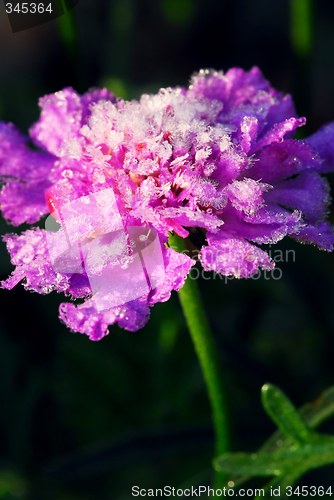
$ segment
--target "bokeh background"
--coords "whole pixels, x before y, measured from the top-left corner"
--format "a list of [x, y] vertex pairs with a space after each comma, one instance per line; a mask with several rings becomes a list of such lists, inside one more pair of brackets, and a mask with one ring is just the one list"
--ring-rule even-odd
[[[202, 376], [176, 295], [167, 303], [155, 305], [146, 328], [134, 333], [110, 326], [110, 335], [95, 344], [85, 336], [71, 333], [57, 318], [59, 303], [65, 299], [55, 293], [43, 296], [27, 292], [19, 284], [12, 292], [0, 289], [0, 498], [34, 500], [125, 500], [131, 498], [131, 487], [155, 488], [167, 485], [181, 488], [209, 484], [212, 477], [211, 461], [214, 443], [209, 404]], [[71, 86], [82, 93], [92, 87], [106, 86], [118, 96], [128, 99], [137, 98], [144, 92], [157, 92], [160, 87], [187, 85], [190, 75], [201, 68], [227, 69], [238, 65], [247, 70], [256, 64], [276, 88], [293, 95], [299, 115], [306, 115], [308, 122], [303, 133], [309, 135], [323, 124], [334, 119], [334, 3], [330, 0], [305, 1], [261, 0], [81, 0], [69, 14], [41, 26], [13, 34], [5, 10], [4, 2], [0, 4], [0, 120], [14, 122], [24, 133], [39, 116], [38, 97]], [[270, 248], [282, 273], [281, 279], [235, 280], [197, 280], [218, 347], [230, 400], [233, 450], [255, 452], [275, 429], [260, 404], [260, 388], [266, 381], [279, 385], [298, 406], [315, 399], [334, 382], [334, 256], [287, 239]], [[300, 480], [301, 485], [333, 486], [334, 465], [307, 474]], [[12, 269], [5, 245], [0, 243], [0, 278], [5, 279]], [[0, 219], [1, 234], [23, 231], [26, 227], [13, 228]], [[334, 434], [334, 422], [329, 421], [323, 429]], [[303, 4], [311, 5], [310, 16], [303, 10]]]

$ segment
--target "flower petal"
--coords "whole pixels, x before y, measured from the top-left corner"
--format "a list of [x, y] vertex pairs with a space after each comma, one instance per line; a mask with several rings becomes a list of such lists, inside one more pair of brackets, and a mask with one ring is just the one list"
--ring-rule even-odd
[[164, 253], [165, 272], [164, 281], [160, 284], [150, 293], [149, 300], [149, 305], [151, 306], [158, 302], [166, 302], [170, 297], [172, 290], [179, 290], [184, 284], [186, 278], [191, 268], [196, 262], [184, 253], [180, 253], [169, 247]]
[[318, 174], [311, 172], [303, 172], [295, 178], [284, 181], [275, 185], [274, 189], [265, 194], [265, 199], [269, 202], [275, 202], [289, 208], [301, 210], [308, 221], [315, 222], [323, 220], [327, 213], [328, 205], [330, 201], [329, 192], [329, 185]]
[[300, 230], [297, 234], [292, 237], [298, 241], [316, 244], [320, 249], [329, 251], [333, 251], [334, 241], [333, 228], [330, 223], [326, 222], [321, 222], [315, 225], [308, 224], [305, 228]]
[[89, 300], [78, 306], [71, 303], [61, 303], [59, 310], [59, 317], [71, 330], [88, 335], [91, 340], [99, 340], [109, 333], [108, 326], [114, 324], [117, 320], [120, 327], [124, 328], [130, 331], [135, 331], [143, 327], [148, 320], [149, 316], [149, 309], [145, 300], [136, 300], [129, 302], [118, 308], [113, 308], [99, 313], [96, 309], [93, 301]]
[[299, 141], [289, 139], [279, 143], [275, 142], [266, 147], [254, 157], [255, 160], [253, 164], [247, 171], [247, 176], [271, 184], [273, 184], [286, 178], [303, 171], [321, 171], [322, 160], [317, 155], [306, 143]]
[[37, 145], [58, 156], [63, 156], [65, 143], [73, 138], [77, 137], [79, 131], [86, 122], [90, 114], [90, 108], [92, 103], [102, 100], [108, 100], [115, 102], [114, 95], [104, 89], [80, 96], [72, 88], [68, 87], [61, 91], [41, 98], [39, 103], [42, 110], [41, 116], [38, 122], [31, 127], [30, 132], [31, 137]]
[[2, 211], [5, 218], [14, 225], [17, 226], [25, 222], [32, 224], [36, 222], [44, 215], [48, 213], [48, 209], [46, 203], [44, 195], [45, 191], [50, 187], [51, 183], [47, 180], [43, 180], [39, 182], [22, 182], [14, 181], [4, 186], [1, 191], [0, 200]]
[[26, 231], [20, 235], [10, 234], [4, 236], [3, 239], [7, 245], [7, 249], [11, 256], [11, 263], [17, 266], [13, 273], [14, 279], [12, 276], [6, 281], [1, 282], [2, 288], [12, 287], [23, 279], [25, 279], [24, 286], [26, 290], [32, 290], [42, 294], [51, 292], [53, 290], [60, 292], [66, 291], [69, 285], [67, 276], [54, 271], [49, 257], [45, 231], [37, 228]]
[[306, 139], [306, 142], [312, 146], [319, 154], [324, 161], [321, 172], [325, 172], [332, 171], [334, 167], [334, 122], [332, 122], [322, 127], [313, 135]]
[[269, 131], [253, 146], [249, 152], [251, 154], [263, 147], [272, 144], [270, 143], [280, 142], [288, 132], [292, 132], [297, 128], [302, 126], [306, 124], [306, 119], [302, 117], [303, 118], [291, 118], [287, 119], [283, 122], [276, 124], [274, 124], [270, 131]]
[[214, 271], [223, 275], [228, 276], [232, 275], [237, 278], [247, 278], [257, 273], [260, 267], [268, 271], [274, 268], [274, 264], [267, 253], [241, 238], [231, 238], [213, 235], [208, 233], [207, 238], [209, 245], [202, 247], [199, 257], [204, 269], [208, 271]]

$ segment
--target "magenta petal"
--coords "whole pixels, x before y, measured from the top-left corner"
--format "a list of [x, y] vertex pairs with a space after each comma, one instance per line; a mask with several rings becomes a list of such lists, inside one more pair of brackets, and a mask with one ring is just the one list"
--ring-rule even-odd
[[207, 238], [209, 245], [202, 247], [199, 257], [204, 269], [208, 271], [214, 271], [223, 275], [228, 276], [232, 275], [238, 278], [247, 278], [257, 273], [260, 267], [268, 271], [274, 268], [274, 262], [272, 262], [268, 254], [259, 248], [240, 238], [217, 237], [208, 233]]
[[10, 179], [14, 178], [26, 181], [39, 181], [43, 178], [48, 177], [54, 165], [56, 158], [46, 153], [30, 150], [27, 145], [29, 138], [25, 136], [11, 124], [7, 124], [0, 122], [0, 177], [3, 179], [9, 178]]
[[48, 95], [40, 99], [39, 104], [42, 109], [41, 117], [38, 122], [33, 125], [30, 130], [30, 136], [37, 145], [58, 156], [61, 156], [65, 141], [69, 138], [74, 137], [80, 128], [81, 120], [81, 106], [80, 97], [72, 88], [65, 88], [65, 89], [52, 95]]
[[330, 200], [329, 195], [329, 185], [318, 174], [311, 172], [305, 172], [300, 174], [295, 178], [284, 181], [275, 185], [275, 188], [266, 194], [266, 201], [271, 202], [275, 202], [286, 207], [295, 208], [302, 211], [307, 220], [311, 222], [315, 222], [321, 220], [326, 216], [328, 205]]
[[245, 177], [242, 181], [235, 181], [227, 186], [225, 189], [225, 192], [230, 200], [233, 207], [240, 212], [244, 212], [248, 214], [251, 214], [255, 212], [262, 206], [263, 202], [263, 192], [272, 186], [267, 186], [261, 183]]
[[248, 153], [252, 145], [256, 138], [258, 130], [258, 120], [254, 117], [250, 116], [246, 116], [242, 121], [240, 128], [241, 132], [241, 138], [240, 145], [244, 152]]
[[296, 213], [291, 214], [290, 212], [286, 211], [285, 217], [276, 218], [276, 222], [270, 222], [270, 218], [267, 223], [255, 224], [251, 223], [251, 218], [249, 218], [247, 222], [243, 220], [233, 220], [233, 219], [226, 221], [225, 225], [220, 233], [226, 237], [241, 237], [260, 244], [276, 243], [289, 234], [294, 234], [306, 225], [300, 220], [300, 214]]
[[49, 180], [43, 180], [39, 182], [22, 182], [14, 181], [2, 188], [0, 196], [0, 199], [2, 211], [5, 218], [14, 225], [19, 225], [25, 222], [32, 224], [36, 222], [44, 215], [48, 213], [48, 209], [45, 200], [44, 193], [51, 184]]
[[222, 225], [223, 221], [218, 218], [217, 216], [208, 214], [199, 210], [194, 211], [189, 208], [185, 207], [179, 208], [167, 208], [161, 212], [163, 218], [172, 220], [176, 223], [182, 226], [191, 227], [202, 227], [209, 230], [214, 230]]
[[63, 156], [65, 143], [69, 140], [77, 137], [80, 129], [90, 115], [90, 108], [93, 103], [102, 100], [108, 100], [115, 101], [114, 95], [105, 90], [94, 91], [81, 96], [75, 92], [72, 88], [65, 88], [64, 90], [41, 98], [39, 103], [42, 110], [41, 116], [38, 122], [31, 127], [30, 132], [31, 137], [37, 145], [58, 156]]
[[292, 212], [282, 207], [275, 203], [271, 203], [267, 202], [265, 206], [261, 208], [252, 215], [244, 215], [242, 218], [244, 221], [252, 224], [256, 224], [260, 225], [265, 224], [288, 224], [294, 226], [300, 220], [302, 215], [301, 212], [296, 210]]
[[333, 251], [334, 241], [333, 229], [330, 223], [326, 222], [321, 222], [315, 225], [308, 224], [305, 228], [300, 230], [294, 237], [296, 239], [301, 242], [312, 243], [316, 245], [321, 249], [329, 251]]
[[99, 340], [108, 334], [108, 326], [116, 322], [116, 315], [111, 312], [98, 313], [93, 306], [90, 306], [85, 303], [77, 306], [71, 303], [61, 303], [59, 309], [59, 318], [65, 323], [67, 327], [74, 331], [87, 334], [91, 340]]
[[83, 298], [88, 296], [92, 294], [91, 286], [88, 278], [86, 274], [73, 273], [69, 279], [69, 287], [65, 293], [73, 298]]
[[225, 73], [212, 71], [210, 72], [201, 72], [192, 78], [190, 93], [198, 97], [202, 96], [211, 99], [215, 99], [224, 102], [224, 113], [227, 113], [231, 108], [254, 102], [259, 92], [263, 91], [267, 92], [271, 90], [268, 81], [265, 80], [259, 68], [255, 67], [247, 72], [240, 68], [232, 68]]
[[324, 162], [321, 172], [325, 172], [332, 171], [334, 167], [334, 122], [332, 122], [322, 127], [313, 135], [306, 139], [306, 142], [310, 144], [317, 151]]
[[286, 95], [275, 104], [270, 107], [268, 113], [266, 117], [266, 124], [261, 132], [262, 136], [269, 132], [270, 129], [277, 123], [281, 123], [288, 119], [292, 117], [297, 117], [296, 113], [292, 99], [290, 95]]
[[21, 281], [25, 278], [25, 273], [23, 268], [21, 268], [17, 267], [8, 278], [0, 283], [1, 284], [1, 288], [10, 290], [13, 288]]
[[[28, 290], [32, 290], [41, 293], [48, 293], [55, 289], [59, 292], [68, 290], [68, 277], [55, 272], [53, 268], [49, 257], [45, 232], [38, 228], [26, 231], [20, 235], [10, 234], [3, 237], [7, 245], [7, 249], [11, 256], [11, 263], [17, 266], [13, 274], [15, 281], [19, 276], [20, 280], [25, 278], [24, 287]], [[2, 287], [7, 289], [6, 282], [2, 282]], [[14, 283], [10, 277], [10, 284]]]
[[0, 178], [7, 183], [2, 189], [0, 197], [3, 214], [6, 219], [14, 225], [18, 225], [24, 222], [33, 223], [39, 220], [39, 219], [48, 212], [44, 196], [46, 190], [52, 183], [48, 179], [54, 165], [56, 158], [48, 154], [29, 150], [27, 146], [28, 138], [22, 135], [13, 125], [0, 123]]
[[222, 153], [217, 163], [217, 167], [214, 171], [211, 176], [212, 179], [219, 182], [220, 186], [224, 187], [233, 181], [240, 176], [243, 170], [248, 166], [249, 160], [246, 155], [237, 155], [232, 149], [228, 149]]
[[152, 305], [158, 302], [162, 302], [167, 301], [170, 297], [172, 290], [179, 290], [184, 284], [186, 278], [192, 266], [195, 265], [195, 261], [189, 257], [184, 253], [182, 254], [169, 247], [164, 253], [165, 271], [164, 281], [151, 292], [149, 299], [149, 305]]
[[115, 103], [116, 101], [115, 97], [113, 93], [104, 88], [105, 89], [96, 89], [90, 92], [85, 93], [81, 96], [82, 114], [81, 118], [82, 124], [86, 123], [87, 119], [91, 114], [91, 108], [93, 104], [98, 102], [102, 100], [111, 102]]
[[141, 328], [145, 326], [149, 318], [150, 312], [147, 301], [147, 297], [143, 297], [127, 303], [118, 311], [117, 316], [117, 320], [120, 327], [130, 331], [136, 331]]
[[28, 142], [29, 138], [23, 135], [12, 123], [8, 123], [0, 122], [0, 136], [1, 140], [0, 145], [0, 161], [4, 157], [8, 155], [8, 153], [15, 151], [19, 148], [23, 148]]
[[254, 179], [273, 184], [286, 178], [303, 171], [321, 171], [321, 167], [322, 161], [308, 145], [303, 142], [289, 139], [279, 143], [273, 143], [266, 147], [259, 153], [255, 156], [256, 160], [253, 164], [247, 171], [247, 176], [254, 178]]
[[90, 339], [96, 341], [108, 334], [108, 326], [114, 324], [117, 320], [120, 327], [124, 328], [130, 331], [135, 331], [143, 327], [149, 318], [149, 309], [146, 301], [138, 299], [127, 303], [118, 308], [112, 308], [106, 311], [98, 312], [94, 306], [94, 302], [90, 299], [80, 305], [76, 306], [71, 303], [61, 303], [59, 310], [59, 317], [71, 330], [88, 335]]
[[251, 149], [248, 154], [251, 154], [263, 147], [275, 142], [279, 142], [282, 140], [286, 133], [294, 131], [295, 129], [304, 125], [307, 119], [304, 118], [288, 118], [284, 122], [274, 125], [271, 130], [266, 133]]

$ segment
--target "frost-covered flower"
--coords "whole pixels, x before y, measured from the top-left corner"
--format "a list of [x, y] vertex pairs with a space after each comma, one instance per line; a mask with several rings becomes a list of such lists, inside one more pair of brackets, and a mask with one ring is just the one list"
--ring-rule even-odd
[[[193, 77], [189, 88], [163, 89], [156, 95], [143, 95], [139, 102], [118, 100], [107, 90], [97, 90], [80, 96], [70, 88], [40, 99], [41, 118], [30, 130], [30, 138], [41, 150], [29, 149], [28, 140], [11, 124], [0, 124], [0, 175], [6, 184], [1, 190], [1, 206], [5, 218], [12, 224], [34, 223], [50, 212], [45, 231], [36, 227], [20, 234], [5, 235], [5, 239], [15, 270], [1, 287], [10, 289], [22, 280], [26, 289], [44, 293], [56, 290], [74, 299], [86, 299], [78, 305], [68, 302], [61, 304], [59, 317], [73, 330], [88, 334], [91, 339], [98, 340], [108, 332], [108, 325], [116, 323], [129, 330], [136, 330], [144, 325], [149, 315], [149, 307], [170, 297], [171, 291], [182, 287], [194, 260], [167, 247], [168, 233], [173, 232], [184, 238], [195, 233], [203, 238], [199, 258], [204, 268], [239, 278], [256, 274], [260, 268], [271, 270], [274, 265], [267, 253], [257, 245], [264, 243], [276, 243], [287, 235], [331, 251], [334, 243], [332, 229], [326, 218], [329, 200], [328, 184], [319, 174], [334, 168], [334, 124], [329, 124], [307, 140], [301, 141], [292, 139], [294, 131], [305, 123], [305, 118], [297, 118], [291, 98], [273, 90], [256, 67], [247, 72], [235, 67], [227, 72], [201, 71]], [[53, 220], [57, 230], [50, 229]]]

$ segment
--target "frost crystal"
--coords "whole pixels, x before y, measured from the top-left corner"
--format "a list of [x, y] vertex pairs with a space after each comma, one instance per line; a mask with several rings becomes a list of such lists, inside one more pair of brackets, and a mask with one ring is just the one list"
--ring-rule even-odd
[[334, 124], [329, 124], [305, 141], [292, 140], [293, 132], [305, 123], [305, 118], [297, 118], [290, 95], [284, 96], [271, 87], [256, 67], [247, 72], [236, 67], [227, 72], [201, 71], [193, 77], [189, 88], [163, 89], [156, 95], [143, 95], [139, 102], [118, 100], [107, 90], [97, 90], [80, 96], [70, 88], [40, 99], [41, 118], [30, 130], [30, 138], [41, 150], [29, 150], [28, 141], [12, 124], [0, 123], [0, 175], [5, 184], [1, 192], [1, 205], [4, 216], [11, 224], [34, 223], [49, 213], [44, 230], [33, 228], [19, 235], [6, 235], [5, 240], [16, 270], [1, 286], [10, 289], [22, 280], [26, 289], [44, 293], [56, 290], [74, 299], [85, 298], [82, 304], [62, 303], [59, 317], [73, 330], [87, 334], [96, 341], [108, 333], [108, 325], [116, 323], [129, 330], [137, 330], [147, 322], [150, 306], [169, 299], [172, 290], [181, 289], [194, 260], [167, 247], [168, 233], [173, 232], [184, 238], [195, 232], [204, 243], [200, 249], [199, 259], [205, 269], [237, 277], [248, 277], [258, 272], [259, 268], [270, 270], [274, 265], [268, 254], [256, 245], [263, 243], [275, 243], [287, 235], [302, 241], [313, 243], [326, 250], [332, 250], [334, 242], [331, 225], [326, 221], [329, 199], [328, 184], [319, 174], [334, 169]]

